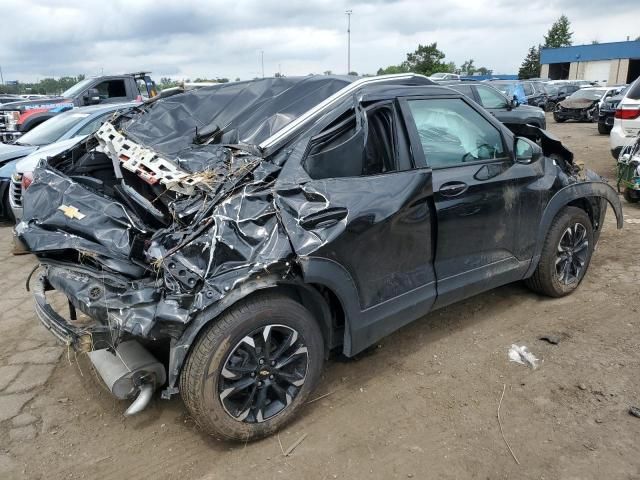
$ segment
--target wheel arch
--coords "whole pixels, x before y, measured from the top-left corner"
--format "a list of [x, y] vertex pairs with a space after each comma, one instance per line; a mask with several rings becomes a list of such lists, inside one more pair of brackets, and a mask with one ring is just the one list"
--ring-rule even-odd
[[25, 133], [29, 131], [47, 120], [57, 115], [57, 113], [45, 112], [37, 114], [31, 116], [25, 120], [20, 129], [20, 133]]
[[537, 267], [541, 254], [545, 238], [553, 220], [564, 207], [573, 206], [583, 209], [589, 216], [598, 236], [601, 229], [601, 224], [604, 219], [607, 202], [612, 208], [615, 214], [618, 229], [623, 228], [623, 217], [621, 203], [615, 190], [605, 182], [588, 181], [569, 185], [559, 190], [550, 200], [543, 213], [536, 237], [534, 254], [525, 278], [530, 277]]
[[336, 293], [324, 285], [303, 283], [302, 279], [289, 279], [283, 280], [280, 276], [273, 275], [264, 277], [251, 279], [230, 291], [228, 295], [200, 313], [192, 320], [179, 338], [171, 342], [168, 377], [168, 386], [162, 393], [163, 398], [167, 398], [178, 392], [176, 385], [188, 355], [198, 338], [209, 324], [216, 321], [219, 316], [238, 303], [265, 293], [277, 293], [288, 297], [301, 304], [310, 311], [318, 323], [323, 336], [326, 357], [331, 349], [342, 344], [342, 332], [345, 323], [343, 307]]

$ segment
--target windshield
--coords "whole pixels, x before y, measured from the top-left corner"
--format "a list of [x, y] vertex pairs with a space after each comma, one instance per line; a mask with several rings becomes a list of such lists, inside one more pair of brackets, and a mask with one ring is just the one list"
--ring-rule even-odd
[[58, 115], [48, 120], [34, 128], [22, 136], [16, 143], [23, 145], [27, 145], [42, 146], [50, 144], [57, 141], [71, 129], [78, 124], [90, 114], [86, 113], [79, 113], [70, 111]]
[[440, 79], [444, 79], [449, 74], [445, 73], [433, 73], [430, 78]]
[[573, 93], [570, 97], [572, 99], [598, 100], [602, 98], [606, 91], [605, 89], [599, 90], [594, 90], [580, 89]]
[[61, 95], [66, 98], [71, 98], [75, 97], [91, 84], [93, 81], [93, 79], [86, 79], [79, 82], [68, 89]]

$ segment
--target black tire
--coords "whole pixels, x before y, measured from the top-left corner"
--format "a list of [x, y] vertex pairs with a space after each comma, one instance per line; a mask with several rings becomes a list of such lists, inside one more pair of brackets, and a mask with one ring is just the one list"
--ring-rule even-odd
[[[551, 224], [544, 243], [540, 260], [533, 275], [525, 281], [526, 285], [534, 291], [552, 297], [561, 297], [572, 293], [579, 285], [587, 272], [594, 246], [593, 233], [593, 228], [589, 217], [584, 210], [569, 206], [560, 211]], [[584, 238], [587, 244], [582, 249], [570, 254], [565, 251], [561, 251], [561, 244], [564, 250], [567, 232], [572, 228], [577, 228], [578, 233], [583, 231], [577, 225], [584, 227]], [[582, 265], [579, 270], [573, 268], [574, 264], [579, 265], [581, 261]], [[563, 268], [568, 263], [569, 267], [566, 272]], [[577, 234], [573, 238], [578, 239], [581, 235]], [[571, 232], [568, 237], [572, 237]], [[563, 260], [558, 260], [561, 256]]]
[[554, 114], [553, 117], [555, 122], [559, 123], [563, 123], [567, 120], [564, 118], [558, 117], [558, 116]]
[[556, 102], [552, 101], [548, 101], [545, 106], [545, 111], [548, 112], [552, 112], [555, 110], [556, 106]]
[[[297, 302], [283, 295], [266, 293], [239, 302], [206, 327], [192, 347], [181, 374], [180, 387], [184, 402], [199, 427], [207, 433], [226, 440], [245, 441], [258, 439], [272, 434], [293, 419], [319, 381], [323, 365], [324, 355], [323, 337], [317, 323], [309, 311]], [[284, 341], [280, 344], [286, 346], [290, 341], [294, 342], [282, 352], [287, 361], [295, 357], [299, 363], [306, 353], [306, 371], [302, 375], [301, 366], [295, 365], [295, 374], [302, 376], [302, 385], [295, 387], [291, 380], [283, 380], [275, 360], [263, 353], [268, 340], [274, 357], [279, 349], [275, 338], [279, 334]], [[233, 402], [232, 398], [241, 398], [236, 402], [242, 405], [241, 410], [233, 410]], [[285, 397], [281, 403], [279, 399], [267, 399], [267, 395], [278, 396], [278, 392]], [[296, 338], [285, 337], [284, 332], [294, 332]], [[258, 365], [257, 357], [266, 359], [266, 363]], [[250, 385], [234, 389], [238, 382]], [[254, 406], [262, 397], [261, 408]], [[245, 340], [251, 336], [254, 346]], [[242, 364], [232, 362], [242, 358]], [[235, 417], [231, 411], [241, 412]], [[242, 369], [244, 373], [236, 373], [237, 369]], [[255, 358], [255, 367], [250, 363]], [[295, 362], [290, 361], [285, 369]], [[269, 375], [269, 368], [275, 375]], [[297, 353], [305, 348], [305, 353]]]
[[635, 192], [628, 188], [625, 188], [623, 194], [624, 197], [627, 202], [632, 203], [636, 203], [640, 201], [640, 193]]
[[601, 134], [609, 134], [612, 128], [613, 127], [608, 126], [604, 123], [602, 122], [598, 122], [598, 132]]

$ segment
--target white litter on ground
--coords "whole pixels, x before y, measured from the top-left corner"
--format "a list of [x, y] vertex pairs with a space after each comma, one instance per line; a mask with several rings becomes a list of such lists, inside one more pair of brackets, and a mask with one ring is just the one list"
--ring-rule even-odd
[[539, 359], [534, 355], [530, 352], [526, 346], [519, 346], [515, 344], [512, 344], [509, 350], [508, 354], [510, 361], [512, 361], [524, 365], [526, 365], [535, 370], [539, 364]]

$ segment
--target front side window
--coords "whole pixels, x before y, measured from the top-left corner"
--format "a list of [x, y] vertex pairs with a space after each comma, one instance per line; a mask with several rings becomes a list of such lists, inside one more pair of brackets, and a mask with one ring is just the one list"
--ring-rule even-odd
[[104, 100], [104, 99], [121, 97], [126, 97], [126, 91], [125, 84], [124, 80], [112, 80], [108, 81], [102, 82], [94, 87], [98, 90], [100, 98]]
[[427, 162], [433, 168], [456, 166], [469, 162], [502, 158], [506, 156], [500, 132], [488, 121], [461, 99], [434, 99], [432, 100], [412, 100], [408, 102], [417, 129]]
[[495, 90], [490, 87], [478, 85], [476, 88], [478, 92], [480, 99], [481, 103], [485, 108], [492, 109], [506, 108], [507, 104], [506, 98], [499, 92]]

